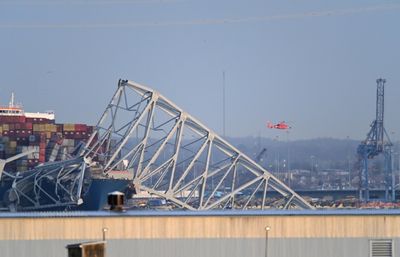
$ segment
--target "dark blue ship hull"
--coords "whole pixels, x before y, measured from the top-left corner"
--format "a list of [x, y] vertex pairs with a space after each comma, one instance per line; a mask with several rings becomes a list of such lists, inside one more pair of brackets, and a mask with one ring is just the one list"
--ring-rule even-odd
[[[104, 209], [107, 205], [107, 198], [109, 193], [116, 191], [124, 192], [128, 186], [132, 181], [128, 179], [113, 179], [107, 178], [103, 179], [97, 178], [91, 178], [90, 184], [82, 197], [83, 203], [79, 205], [75, 204], [58, 206], [43, 206], [42, 209], [39, 205], [35, 210], [40, 211], [55, 211], [78, 210], [90, 210], [95, 211]], [[8, 179], [3, 179], [5, 180], [0, 181], [0, 209], [9, 209], [9, 202], [7, 201], [8, 193], [12, 186], [12, 180]], [[25, 211], [32, 211], [32, 208]]]
[[87, 192], [83, 197], [83, 204], [76, 207], [79, 210], [102, 210], [107, 204], [107, 198], [108, 194], [115, 191], [119, 191], [124, 192], [128, 185], [130, 184], [131, 180], [125, 179], [95, 179], [93, 178]]

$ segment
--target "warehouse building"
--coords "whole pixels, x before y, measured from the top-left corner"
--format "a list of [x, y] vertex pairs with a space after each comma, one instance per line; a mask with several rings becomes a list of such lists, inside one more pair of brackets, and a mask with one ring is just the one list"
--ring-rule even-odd
[[14, 257], [18, 256], [41, 257], [45, 256], [60, 257], [67, 256], [66, 245], [106, 239], [106, 257], [113, 257], [172, 257], [244, 257], [262, 256], [271, 257], [337, 257], [400, 256], [400, 210], [336, 210], [324, 211], [230, 211], [195, 212], [179, 211], [165, 212], [159, 211], [91, 212], [0, 213], [0, 248], [2, 257]]

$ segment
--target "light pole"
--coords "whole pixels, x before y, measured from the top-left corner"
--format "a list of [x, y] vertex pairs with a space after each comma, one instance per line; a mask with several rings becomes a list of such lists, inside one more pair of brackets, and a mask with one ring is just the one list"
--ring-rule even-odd
[[283, 166], [282, 171], [283, 175], [281, 179], [285, 182], [287, 177], [286, 168], [286, 160], [284, 159], [283, 158], [282, 165]]
[[[289, 130], [286, 131], [287, 135], [287, 171], [290, 172], [290, 150], [289, 135]], [[289, 183], [290, 185], [290, 180]]]
[[313, 181], [314, 176], [315, 160], [315, 156], [313, 155], [310, 156], [311, 162], [311, 169], [309, 179], [310, 179], [309, 183], [312, 183]]
[[102, 229], [103, 241], [106, 241], [106, 233], [108, 230], [108, 228], [107, 227], [103, 227]]
[[311, 173], [313, 173], [314, 169], [314, 160], [315, 156], [313, 155], [310, 156], [311, 162]]
[[347, 141], [347, 160], [348, 168], [347, 166], [348, 170], [348, 186], [350, 190], [351, 188], [351, 180], [350, 163], [350, 141], [349, 136], [346, 137]]
[[274, 140], [276, 149], [275, 150], [275, 169], [276, 175], [279, 179], [280, 178], [279, 175], [280, 170], [279, 165], [280, 160], [278, 143], [279, 137], [280, 136], [275, 136]]
[[271, 228], [270, 226], [266, 226], [265, 229], [266, 233], [265, 244], [265, 257], [268, 257], [268, 242], [269, 232]]

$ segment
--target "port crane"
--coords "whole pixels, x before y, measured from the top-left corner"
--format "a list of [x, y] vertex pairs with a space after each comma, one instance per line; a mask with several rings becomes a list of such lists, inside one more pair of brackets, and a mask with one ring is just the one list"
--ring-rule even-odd
[[384, 127], [384, 87], [387, 80], [380, 78], [376, 80], [377, 85], [376, 100], [376, 118], [372, 123], [369, 131], [365, 140], [361, 142], [357, 149], [357, 153], [360, 161], [361, 161], [361, 167], [359, 175], [359, 197], [360, 201], [369, 201], [370, 199], [369, 190], [368, 161], [381, 154], [384, 156], [384, 173], [385, 181], [384, 179], [385, 191], [385, 201], [395, 201], [395, 194], [394, 181], [392, 169], [392, 143]]

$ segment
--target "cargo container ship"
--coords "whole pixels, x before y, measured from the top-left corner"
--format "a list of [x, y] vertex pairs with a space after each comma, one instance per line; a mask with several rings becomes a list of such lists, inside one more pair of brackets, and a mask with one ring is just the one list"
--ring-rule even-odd
[[[15, 161], [6, 164], [4, 170], [10, 173], [16, 174], [18, 172], [26, 176], [39, 165], [72, 159], [75, 151], [88, 140], [93, 132], [94, 127], [83, 124], [60, 124], [55, 122], [55, 113], [52, 111], [32, 113], [24, 111], [22, 105], [16, 104], [14, 94], [12, 94], [10, 102], [8, 106], [0, 106], [0, 159], [4, 160], [24, 152], [31, 152], [31, 153]], [[129, 180], [123, 179], [106, 178], [101, 176], [103, 174], [90, 174], [90, 183], [84, 196], [84, 205], [75, 207], [94, 210], [102, 208], [106, 201], [107, 193], [117, 190], [123, 190], [128, 184]], [[0, 184], [0, 200], [3, 199], [3, 207], [5, 207], [5, 194], [11, 190], [12, 179], [3, 178]]]
[[31, 154], [24, 159], [11, 163], [7, 164], [6, 169], [20, 171], [28, 170], [44, 162], [62, 160], [67, 158], [81, 142], [87, 142], [94, 128], [85, 124], [59, 124], [55, 123], [55, 115], [53, 111], [32, 113], [28, 112], [24, 112], [22, 106], [14, 103], [14, 94], [12, 94], [11, 100], [8, 106], [4, 106], [0, 107], [0, 134], [1, 138], [0, 147], [0, 159], [6, 159], [16, 154], [35, 149], [35, 153]]

